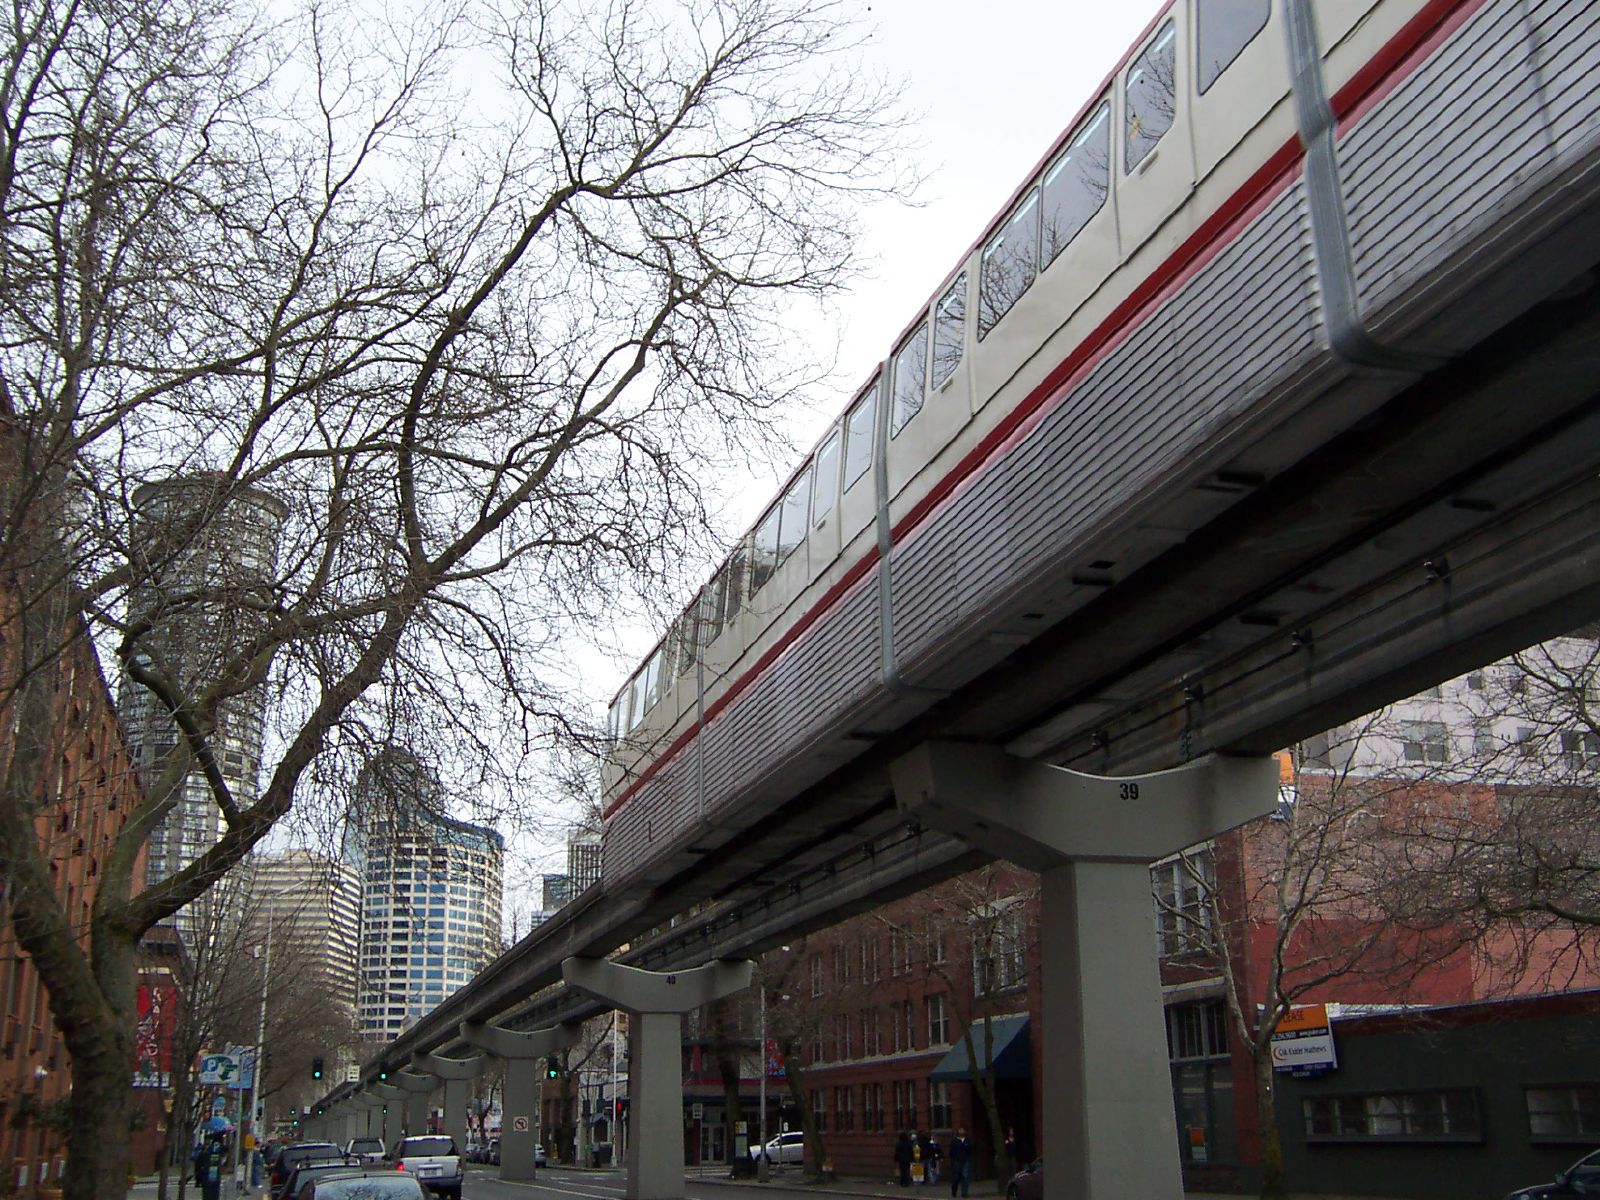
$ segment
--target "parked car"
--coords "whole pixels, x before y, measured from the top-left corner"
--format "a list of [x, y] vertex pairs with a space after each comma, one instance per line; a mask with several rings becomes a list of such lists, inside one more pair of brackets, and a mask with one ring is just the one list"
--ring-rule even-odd
[[1509, 1193], [1505, 1200], [1560, 1200], [1567, 1197], [1600, 1196], [1600, 1150], [1596, 1150], [1581, 1158], [1556, 1176], [1553, 1182], [1528, 1186]]
[[534, 1155], [536, 1168], [543, 1168], [547, 1166], [548, 1162], [545, 1147], [541, 1144], [536, 1144], [534, 1148]]
[[[780, 1134], [769, 1141], [766, 1146], [767, 1156], [770, 1163], [782, 1165], [798, 1165], [803, 1162], [804, 1144], [804, 1131], [791, 1131]], [[753, 1145], [750, 1149], [750, 1156], [753, 1161], [759, 1159], [761, 1147]]]
[[497, 1137], [491, 1137], [486, 1145], [484, 1161], [492, 1165], [499, 1165], [501, 1160], [501, 1139]]
[[299, 1200], [426, 1200], [426, 1194], [420, 1182], [413, 1176], [391, 1170], [370, 1170], [350, 1173], [313, 1180]]
[[1042, 1157], [1029, 1164], [1014, 1175], [1007, 1184], [1006, 1192], [1007, 1200], [1043, 1200], [1044, 1193]]

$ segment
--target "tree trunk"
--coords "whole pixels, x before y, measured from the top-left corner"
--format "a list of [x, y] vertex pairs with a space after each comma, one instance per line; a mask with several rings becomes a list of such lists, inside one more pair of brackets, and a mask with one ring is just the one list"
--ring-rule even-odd
[[827, 1149], [824, 1135], [818, 1127], [805, 1085], [804, 1069], [800, 1066], [799, 1039], [795, 1037], [780, 1039], [780, 1050], [783, 1055], [786, 1084], [800, 1116], [805, 1143], [813, 1149], [815, 1158], [813, 1177], [819, 1180], [825, 1179], [829, 1176], [825, 1168], [828, 1161]]
[[[61, 1029], [71, 1065], [73, 1083], [69, 1104], [70, 1127], [67, 1138], [67, 1162], [63, 1182], [64, 1200], [103, 1200], [126, 1193], [130, 1162], [127, 1132], [130, 1125], [136, 1013], [133, 946], [120, 937], [99, 936], [94, 957], [97, 981], [107, 1003], [99, 1020], [79, 1020]], [[80, 1012], [90, 1006], [58, 1006]]]
[[1269, 1047], [1251, 1047], [1256, 1105], [1259, 1152], [1262, 1172], [1261, 1193], [1262, 1200], [1284, 1200], [1287, 1194], [1284, 1173], [1282, 1146], [1276, 1121], [1274, 1093], [1274, 1071]]

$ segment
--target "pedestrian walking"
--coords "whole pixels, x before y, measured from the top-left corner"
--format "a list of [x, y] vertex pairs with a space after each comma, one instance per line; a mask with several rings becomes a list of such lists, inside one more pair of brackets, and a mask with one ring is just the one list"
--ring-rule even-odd
[[1021, 1144], [1014, 1127], [1008, 1129], [1004, 1146], [1010, 1165], [1012, 1174], [1018, 1173], [1026, 1164], [1023, 1160]]
[[926, 1140], [926, 1147], [924, 1157], [927, 1173], [927, 1183], [933, 1184], [939, 1181], [942, 1162], [942, 1151], [936, 1135], [930, 1134]]
[[959, 1127], [950, 1144], [948, 1156], [950, 1163], [950, 1184], [952, 1197], [959, 1195], [966, 1198], [970, 1193], [973, 1148], [964, 1127]]
[[911, 1164], [913, 1160], [913, 1148], [909, 1135], [902, 1130], [898, 1136], [894, 1149], [894, 1158], [899, 1170], [899, 1183], [901, 1187], [909, 1186], [911, 1182]]

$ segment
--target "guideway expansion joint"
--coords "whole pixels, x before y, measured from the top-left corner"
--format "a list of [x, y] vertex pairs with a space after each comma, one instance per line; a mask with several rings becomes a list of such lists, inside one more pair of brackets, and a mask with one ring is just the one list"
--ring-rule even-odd
[[656, 973], [605, 960], [572, 958], [562, 962], [565, 983], [629, 1014], [629, 1157], [626, 1193], [628, 1200], [681, 1200], [685, 1196], [682, 1127], [682, 1014], [749, 987], [755, 965], [749, 961], [718, 961], [691, 970]]
[[1051, 1160], [1050, 1195], [1075, 1200], [1105, 1200], [1135, 1195], [1143, 1200], [1182, 1200], [1183, 1190], [1165, 1035], [1149, 863], [1276, 809], [1279, 771], [1274, 759], [1230, 759], [1213, 756], [1174, 770], [1120, 778], [1091, 776], [1010, 755], [999, 747], [928, 742], [895, 762], [889, 768], [899, 807], [911, 819], [1038, 872], [1041, 1006], [1051, 1015], [1041, 1051], [1043, 1143]]

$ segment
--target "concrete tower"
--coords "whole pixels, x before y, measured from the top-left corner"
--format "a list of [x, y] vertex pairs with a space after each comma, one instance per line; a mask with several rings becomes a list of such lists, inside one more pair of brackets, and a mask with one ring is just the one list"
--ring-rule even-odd
[[[133, 589], [128, 606], [131, 620], [152, 622], [136, 652], [191, 694], [216, 677], [219, 663], [253, 632], [253, 607], [243, 601], [260, 597], [274, 579], [279, 535], [288, 510], [284, 502], [258, 489], [230, 489], [221, 475], [201, 474], [144, 485], [135, 492], [135, 555], [143, 560], [146, 582]], [[202, 776], [196, 771], [183, 780], [179, 802], [152, 834], [148, 843], [147, 880], [153, 884], [177, 872], [214, 844], [221, 833], [221, 815]], [[213, 740], [222, 773], [238, 804], [245, 807], [257, 798], [265, 707], [265, 695], [259, 690], [224, 700]], [[166, 757], [178, 744], [178, 730], [163, 707], [147, 689], [124, 678], [118, 706], [135, 766], [146, 788], [159, 777]], [[196, 928], [194, 914], [186, 911], [176, 921], [181, 934], [192, 938]]]
[[358, 1000], [360, 1033], [365, 1039], [388, 1040], [443, 1001], [500, 952], [503, 839], [495, 830], [455, 820], [444, 814], [444, 792], [436, 776], [410, 752], [390, 747], [371, 760], [358, 785], [358, 800], [345, 857], [362, 875], [361, 961]]

